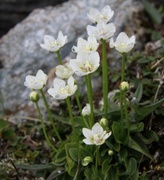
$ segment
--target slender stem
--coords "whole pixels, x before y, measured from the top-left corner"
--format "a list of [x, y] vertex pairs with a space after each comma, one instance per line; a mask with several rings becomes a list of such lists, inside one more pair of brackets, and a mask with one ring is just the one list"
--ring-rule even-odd
[[86, 84], [87, 86], [88, 98], [91, 110], [90, 118], [89, 125], [90, 123], [90, 127], [92, 127], [94, 123], [93, 107], [93, 93], [91, 81], [91, 75], [89, 74], [85, 76]]
[[82, 110], [79, 98], [78, 93], [78, 89], [75, 93], [76, 101], [79, 108], [81, 117], [83, 117], [83, 120], [86, 127], [89, 128], [88, 123], [87, 123], [85, 118], [82, 114]]
[[123, 94], [124, 104], [125, 109], [124, 107], [125, 111], [125, 118], [127, 121], [128, 117], [127, 104], [126, 96], [126, 92], [124, 92]]
[[[121, 111], [121, 119], [123, 124], [124, 116], [124, 102], [123, 104], [124, 100], [124, 93], [121, 89], [120, 92], [120, 97]], [[125, 54], [126, 53], [122, 53], [122, 63], [121, 78], [121, 84], [124, 80], [125, 76], [125, 57], [126, 59]]]
[[49, 108], [49, 106], [45, 97], [43, 90], [41, 88], [40, 92], [44, 102], [47, 112], [48, 112], [48, 116], [50, 120], [52, 126], [56, 135], [60, 142], [62, 142], [62, 139], [59, 134], [57, 130], [53, 121], [51, 112]]
[[123, 92], [124, 91], [120, 90], [120, 102], [121, 116], [121, 122], [123, 126], [124, 116], [124, 111], [123, 98]]
[[122, 53], [122, 67], [121, 78], [121, 82], [123, 82], [125, 77], [125, 60], [126, 58], [125, 53]]
[[125, 118], [128, 131], [128, 137], [130, 133], [130, 127], [128, 114], [127, 107], [126, 93], [127, 92], [123, 92], [123, 98], [124, 104]]
[[76, 133], [75, 128], [75, 126], [73, 116], [71, 105], [69, 96], [68, 98], [67, 96], [66, 100], [67, 106], [69, 113], [70, 120], [72, 127], [74, 135]]
[[96, 156], [95, 169], [95, 176], [98, 180], [98, 170], [99, 156], [99, 146], [96, 146]]
[[62, 64], [62, 58], [61, 60], [60, 50], [56, 51], [56, 52], [58, 60], [58, 63], [61, 64]]
[[76, 101], [79, 109], [80, 111], [80, 115], [82, 111], [82, 110], [80, 102], [78, 92], [78, 88], [75, 93]]
[[53, 146], [48, 137], [46, 132], [44, 123], [42, 117], [40, 110], [40, 109], [37, 102], [35, 102], [36, 107], [38, 112], [41, 123], [44, 135], [47, 142], [50, 147], [55, 151], [57, 151], [57, 149]]
[[108, 106], [108, 69], [107, 58], [106, 45], [106, 41], [102, 39], [101, 41], [102, 43], [102, 76], [103, 80], [102, 78], [103, 82], [103, 94], [104, 110], [105, 118], [107, 118]]

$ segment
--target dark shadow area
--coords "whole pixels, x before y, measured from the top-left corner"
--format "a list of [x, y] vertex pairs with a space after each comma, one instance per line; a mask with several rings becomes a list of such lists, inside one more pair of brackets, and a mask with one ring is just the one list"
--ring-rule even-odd
[[5, 34], [13, 27], [22, 20], [33, 10], [37, 8], [43, 8], [43, 7], [51, 5], [54, 6], [62, 3], [67, 1], [69, 0], [1, 0], [0, 3], [0, 37]]

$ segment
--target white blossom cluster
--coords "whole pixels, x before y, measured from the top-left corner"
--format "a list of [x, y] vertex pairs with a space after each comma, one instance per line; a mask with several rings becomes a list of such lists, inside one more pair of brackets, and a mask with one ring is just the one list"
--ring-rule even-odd
[[[71, 60], [66, 64], [61, 64], [56, 67], [56, 77], [53, 82], [53, 87], [48, 90], [49, 95], [56, 99], [65, 99], [75, 93], [77, 89], [77, 85], [75, 84], [75, 80], [73, 76], [74, 72], [78, 76], [85, 76], [96, 71], [100, 65], [100, 56], [97, 50], [102, 39], [109, 43], [109, 46], [116, 49], [119, 53], [126, 53], [130, 51], [134, 47], [135, 41], [135, 37], [134, 35], [129, 38], [125, 32], [121, 32], [114, 42], [113, 36], [116, 30], [114, 23], [110, 22], [114, 14], [113, 10], [107, 4], [100, 12], [96, 9], [91, 9], [87, 15], [90, 21], [96, 25], [88, 25], [86, 29], [88, 34], [87, 40], [80, 37], [77, 41], [77, 46], [72, 46], [72, 51], [76, 54], [76, 58]], [[100, 145], [104, 143], [105, 141], [111, 134], [104, 131], [100, 124], [96, 123], [92, 128], [92, 130], [85, 128], [84, 127], [82, 131], [85, 138], [83, 141], [85, 144], [92, 145], [90, 144]], [[60, 31], [58, 35], [57, 39], [49, 35], [44, 35], [44, 43], [39, 45], [44, 49], [53, 52], [59, 52], [62, 47], [68, 42], [68, 38]], [[35, 76], [31, 75], [26, 76], [24, 84], [27, 87], [32, 90], [39, 90], [43, 88], [46, 84], [48, 77], [42, 70], [39, 70]], [[90, 114], [90, 107], [88, 103], [84, 108], [82, 113], [85, 116]]]

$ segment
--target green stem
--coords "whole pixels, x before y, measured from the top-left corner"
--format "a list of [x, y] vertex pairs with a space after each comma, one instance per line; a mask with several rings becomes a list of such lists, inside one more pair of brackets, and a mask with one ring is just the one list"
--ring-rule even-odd
[[40, 110], [40, 109], [37, 102], [35, 102], [36, 106], [39, 116], [39, 118], [40, 118], [43, 131], [45, 138], [49, 146], [55, 151], [57, 151], [57, 149], [53, 146], [48, 137], [46, 132], [44, 123], [42, 117]]
[[123, 126], [124, 116], [124, 111], [123, 98], [123, 92], [124, 91], [120, 90], [120, 102], [121, 116], [121, 122]]
[[90, 123], [90, 128], [93, 126], [94, 122], [93, 107], [93, 93], [91, 81], [91, 75], [89, 74], [85, 76], [86, 84], [87, 86], [88, 98], [91, 110], [90, 118], [89, 125]]
[[79, 108], [81, 117], [83, 117], [83, 121], [84, 121], [86, 127], [89, 128], [88, 123], [87, 123], [85, 118], [82, 114], [82, 110], [79, 98], [78, 93], [78, 89], [75, 93], [76, 101]]
[[[120, 92], [120, 98], [121, 112], [121, 119], [123, 124], [124, 118], [124, 102], [123, 104], [124, 100], [124, 93], [121, 89]], [[125, 75], [125, 57], [126, 59], [125, 53], [122, 53], [122, 63], [121, 78], [121, 83], [120, 84], [124, 81]]]
[[106, 41], [102, 39], [101, 41], [102, 43], [102, 72], [103, 88], [103, 94], [104, 110], [105, 118], [107, 118], [108, 106], [108, 69], [107, 58], [106, 45]]
[[56, 52], [58, 60], [58, 63], [61, 64], [62, 64], [62, 58], [61, 60], [60, 50], [56, 51]]
[[49, 108], [49, 106], [45, 97], [43, 90], [41, 88], [40, 92], [44, 102], [46, 109], [48, 113], [48, 116], [50, 120], [52, 126], [56, 135], [60, 142], [62, 142], [62, 139], [59, 134], [55, 126], [53, 121], [51, 112]]
[[98, 180], [98, 170], [99, 156], [99, 146], [96, 146], [96, 156], [95, 169], [95, 176]]
[[78, 88], [75, 93], [76, 101], [79, 109], [80, 111], [80, 115], [82, 111], [82, 110], [80, 102], [78, 92]]
[[123, 82], [125, 77], [125, 60], [126, 58], [125, 53], [122, 53], [122, 67], [121, 78], [121, 82]]
[[69, 113], [70, 121], [72, 126], [73, 132], [73, 134], [76, 134], [74, 121], [73, 116], [71, 105], [69, 96], [68, 98], [67, 96], [66, 100], [67, 106]]
[[125, 118], [126, 123], [128, 131], [128, 137], [130, 133], [130, 127], [128, 115], [127, 106], [126, 93], [127, 92], [123, 92], [123, 98], [124, 104]]

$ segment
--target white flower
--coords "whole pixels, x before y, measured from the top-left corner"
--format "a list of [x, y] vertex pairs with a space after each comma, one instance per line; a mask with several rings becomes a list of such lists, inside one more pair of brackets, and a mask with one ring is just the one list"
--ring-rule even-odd
[[102, 145], [105, 141], [111, 134], [111, 132], [107, 133], [107, 132], [103, 130], [102, 126], [98, 123], [96, 123], [92, 128], [92, 130], [91, 130], [87, 128], [83, 128], [82, 131], [83, 135], [87, 138], [83, 139], [83, 142], [88, 145]]
[[122, 53], [126, 53], [130, 51], [134, 46], [135, 42], [135, 37], [134, 35], [129, 38], [125, 32], [121, 32], [117, 37], [115, 43], [112, 37], [111, 41], [110, 39], [110, 44], [109, 44], [111, 48], [115, 47], [118, 52]]
[[90, 53], [95, 52], [98, 48], [99, 44], [94, 36], [90, 36], [89, 35], [88, 40], [86, 40], [82, 38], [78, 38], [77, 47], [75, 46], [73, 46], [72, 50], [77, 53]]
[[97, 40], [101, 40], [102, 39], [106, 40], [112, 37], [114, 34], [116, 30], [116, 29], [115, 25], [112, 23], [107, 24], [103, 22], [100, 22], [95, 26], [88, 25], [87, 28], [87, 32], [90, 37], [91, 35], [95, 36]]
[[52, 52], [56, 52], [57, 51], [62, 47], [68, 42], [67, 36], [63, 36], [63, 34], [61, 31], [58, 33], [58, 37], [57, 39], [53, 39], [55, 38], [49, 35], [45, 35], [44, 38], [44, 44], [40, 44], [40, 45], [42, 48]]
[[71, 67], [70, 67], [66, 64], [64, 65], [60, 65], [56, 66], [56, 71], [55, 72], [58, 77], [62, 79], [67, 79], [71, 76], [72, 76], [74, 72], [73, 71]]
[[90, 104], [87, 103], [86, 105], [82, 110], [82, 114], [83, 116], [87, 116], [90, 115], [91, 111]]
[[42, 70], [38, 70], [37, 74], [36, 75], [36, 76], [31, 75], [27, 75], [25, 79], [24, 85], [30, 89], [34, 90], [38, 90], [42, 89], [45, 84], [46, 84], [48, 77]]
[[77, 85], [74, 84], [75, 81], [73, 77], [71, 75], [67, 81], [67, 84], [64, 80], [57, 78], [54, 79], [53, 84], [54, 87], [49, 89], [48, 88], [48, 92], [53, 98], [58, 99], [65, 99], [69, 96], [73, 95], [77, 89]]
[[102, 21], [106, 23], [108, 23], [110, 21], [114, 14], [114, 11], [109, 7], [111, 6], [107, 5], [100, 11], [99, 11], [96, 9], [92, 8], [87, 15], [89, 20], [94, 23], [98, 23]]
[[96, 52], [90, 54], [86, 53], [82, 54], [83, 53], [77, 54], [77, 55], [76, 59], [71, 59], [69, 63], [69, 64], [75, 73], [75, 74], [79, 76], [83, 76], [94, 72], [95, 71], [96, 71], [100, 64], [100, 57], [98, 53]]

